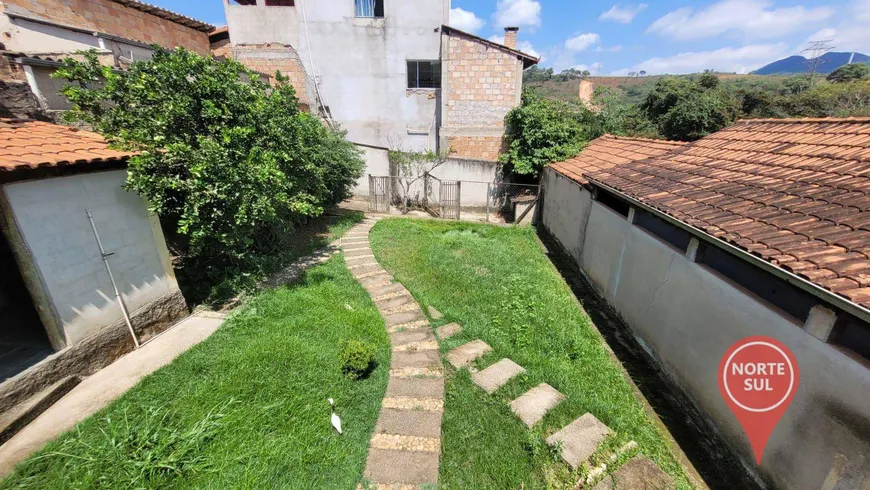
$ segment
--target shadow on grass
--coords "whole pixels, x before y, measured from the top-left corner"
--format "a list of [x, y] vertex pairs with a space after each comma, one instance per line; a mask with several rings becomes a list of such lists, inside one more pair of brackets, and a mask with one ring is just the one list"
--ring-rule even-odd
[[683, 390], [677, 386], [641, 346], [634, 336], [630, 328], [596, 291], [581, 273], [574, 261], [546, 231], [539, 227], [538, 234], [547, 251], [550, 260], [571, 288], [573, 292], [639, 390], [680, 447], [706, 484], [713, 490], [748, 489], [762, 488], [737, 455], [728, 445], [712, 423]]
[[226, 271], [219, 279], [204, 279], [202, 274], [189, 274], [184, 266], [184, 258], [178, 258], [175, 265], [178, 282], [181, 290], [191, 308], [202, 305], [216, 309], [220, 309], [235, 302], [239, 295], [252, 291], [266, 278], [283, 269], [300, 258], [328, 245], [355, 224], [363, 220], [365, 214], [361, 211], [344, 209], [336, 207], [330, 210], [322, 216], [311, 220], [307, 225], [296, 228], [288, 238], [282, 252], [269, 258], [262, 267], [250, 270], [235, 269]]

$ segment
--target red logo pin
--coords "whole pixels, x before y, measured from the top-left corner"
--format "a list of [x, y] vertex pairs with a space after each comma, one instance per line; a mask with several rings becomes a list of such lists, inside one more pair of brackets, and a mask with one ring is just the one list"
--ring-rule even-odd
[[795, 357], [784, 345], [772, 338], [757, 336], [743, 339], [730, 347], [721, 360], [719, 367], [719, 386], [721, 394], [742, 426], [750, 441], [758, 464], [760, 465], [765, 447], [774, 429], [794, 397], [799, 384], [799, 372]]

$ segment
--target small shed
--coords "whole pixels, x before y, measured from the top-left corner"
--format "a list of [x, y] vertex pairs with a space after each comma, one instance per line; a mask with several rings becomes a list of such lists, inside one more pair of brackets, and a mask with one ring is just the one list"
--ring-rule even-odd
[[31, 120], [0, 119], [0, 261], [3, 270], [0, 289], [0, 410], [11, 395], [33, 392], [66, 376], [91, 373], [131, 349], [133, 345], [87, 213], [90, 209], [115, 278], [137, 334], [145, 339], [187, 315], [187, 307], [176, 280], [159, 222], [139, 196], [124, 189], [130, 153], [113, 150], [100, 135], [69, 127]]

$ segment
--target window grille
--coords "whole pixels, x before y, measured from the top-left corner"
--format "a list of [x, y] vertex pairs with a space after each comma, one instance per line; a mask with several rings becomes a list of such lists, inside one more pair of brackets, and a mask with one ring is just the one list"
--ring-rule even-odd
[[441, 66], [439, 61], [407, 61], [408, 85], [408, 89], [415, 89], [422, 88], [427, 89], [437, 89], [441, 87]]

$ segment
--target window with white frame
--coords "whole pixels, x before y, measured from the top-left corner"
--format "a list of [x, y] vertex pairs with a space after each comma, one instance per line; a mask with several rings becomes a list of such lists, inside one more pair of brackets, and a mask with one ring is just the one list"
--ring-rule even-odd
[[355, 6], [355, 17], [372, 18], [384, 18], [384, 0], [354, 0]]
[[408, 89], [437, 89], [441, 87], [441, 66], [440, 61], [433, 61], [429, 60], [423, 61], [407, 61], [408, 83]]

